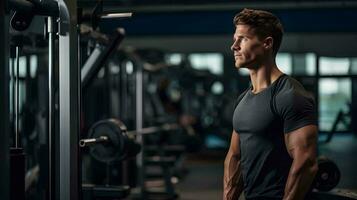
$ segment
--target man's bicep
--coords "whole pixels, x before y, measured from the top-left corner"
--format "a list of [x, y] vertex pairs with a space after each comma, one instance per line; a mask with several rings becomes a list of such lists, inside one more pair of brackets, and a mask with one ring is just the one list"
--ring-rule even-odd
[[316, 125], [308, 125], [306, 126], [305, 126], [285, 134], [285, 141], [287, 149], [291, 157], [294, 158], [297, 156], [303, 156], [316, 157], [317, 139], [318, 129]]

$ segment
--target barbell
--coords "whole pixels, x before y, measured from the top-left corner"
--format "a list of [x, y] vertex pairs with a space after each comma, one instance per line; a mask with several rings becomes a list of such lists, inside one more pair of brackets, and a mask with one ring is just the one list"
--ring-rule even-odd
[[118, 119], [111, 118], [99, 121], [92, 125], [89, 131], [87, 139], [82, 139], [78, 142], [80, 147], [89, 147], [91, 156], [97, 160], [103, 162], [110, 162], [116, 160], [122, 160], [136, 156], [140, 152], [141, 148], [140, 144], [135, 142], [135, 135], [141, 134], [144, 135], [151, 134], [163, 131], [177, 130], [180, 127], [176, 124], [164, 124], [160, 126], [156, 126], [144, 128], [139, 130], [127, 131], [125, 124]]

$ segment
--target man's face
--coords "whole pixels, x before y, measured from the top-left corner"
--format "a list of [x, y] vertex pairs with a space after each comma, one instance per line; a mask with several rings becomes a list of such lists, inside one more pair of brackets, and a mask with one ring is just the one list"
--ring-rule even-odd
[[242, 68], [256, 69], [261, 62], [264, 56], [265, 52], [264, 47], [264, 43], [258, 37], [254, 32], [254, 30], [248, 25], [237, 25], [236, 30], [233, 37], [233, 44], [230, 49], [233, 51], [235, 60], [235, 65], [237, 69]]

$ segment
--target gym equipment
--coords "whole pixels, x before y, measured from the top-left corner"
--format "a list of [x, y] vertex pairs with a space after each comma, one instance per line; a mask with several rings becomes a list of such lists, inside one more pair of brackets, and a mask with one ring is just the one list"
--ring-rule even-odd
[[90, 128], [88, 136], [91, 138], [87, 139], [82, 139], [79, 143], [80, 147], [90, 146], [90, 153], [92, 157], [99, 161], [106, 162], [110, 162], [116, 160], [123, 160], [128, 158], [133, 157], [140, 152], [141, 146], [128, 136], [126, 126], [120, 120], [114, 119], [109, 119], [105, 120], [102, 120], [96, 123]]
[[[62, 9], [62, 12], [66, 10], [65, 6], [59, 6], [58, 2], [50, 0], [44, 1], [37, 1], [9, 0], [9, 8], [14, 11], [14, 13], [11, 19], [10, 23], [13, 29], [17, 31], [23, 31], [27, 29], [30, 25], [34, 16], [37, 15], [41, 15], [58, 17], [61, 14], [60, 9]], [[19, 121], [18, 117], [19, 113], [19, 102], [18, 98], [19, 94], [19, 63], [18, 59], [19, 55], [19, 45], [15, 45], [16, 47], [16, 57], [17, 61], [16, 78], [16, 86], [14, 90], [15, 96], [15, 102], [16, 106], [14, 110], [15, 116], [15, 147], [10, 150], [12, 156], [11, 161], [11, 173], [18, 179], [11, 178], [11, 199], [25, 199], [25, 195], [23, 190], [25, 190], [24, 180], [25, 178], [24, 172], [25, 168], [25, 156], [21, 147], [20, 149], [18, 143], [22, 140], [19, 140]], [[15, 38], [16, 43], [21, 45], [22, 41], [22, 38]], [[50, 56], [50, 60], [52, 59]]]
[[344, 130], [347, 132], [352, 131], [352, 125], [350, 121], [351, 114], [350, 111], [345, 112], [343, 109], [341, 109], [336, 116], [336, 117], [334, 121], [330, 131], [329, 130], [326, 140], [325, 139], [324, 143], [329, 143], [332, 139], [333, 135], [337, 132], [337, 128], [339, 124], [345, 125], [343, 126], [346, 127], [347, 130]]
[[15, 11], [11, 19], [11, 25], [15, 30], [22, 31], [26, 30], [30, 25], [32, 20], [35, 15], [54, 16], [58, 16], [59, 14], [59, 10], [57, 2], [52, 0], [40, 1], [35, 0], [31, 1], [17, 0], [10, 0], [9, 3], [10, 9], [15, 10]]
[[[56, 35], [58, 39], [59, 82], [60, 82], [58, 91], [59, 93], [59, 122], [58, 126], [59, 134], [59, 156], [55, 159], [59, 161], [58, 168], [58, 181], [53, 180], [49, 180], [50, 183], [58, 183], [58, 192], [56, 196], [59, 199], [79, 199], [79, 190], [78, 161], [78, 146], [79, 112], [70, 112], [70, 109], [75, 110], [80, 107], [79, 94], [78, 76], [79, 72], [77, 65], [77, 56], [76, 47], [77, 43], [76, 18], [71, 16], [76, 16], [76, 2], [70, 1], [65, 3], [63, 0], [54, 1], [50, 0], [42, 1], [33, 0], [29, 1], [23, 0], [8, 0], [8, 8], [15, 12], [11, 24], [13, 24], [15, 29], [20, 31], [26, 29], [29, 25], [33, 16], [40, 15], [51, 16], [56, 23], [58, 30]], [[52, 191], [47, 199], [53, 199]]]
[[101, 19], [120, 18], [130, 18], [132, 15], [132, 13], [104, 13], [103, 10], [103, 0], [98, 0], [92, 12], [88, 13], [82, 13], [82, 8], [79, 12], [78, 19], [77, 19], [79, 24], [83, 23], [84, 22], [90, 22], [93, 30], [96, 30], [101, 20]]
[[130, 187], [126, 185], [117, 186], [111, 185], [110, 176], [112, 161], [119, 161], [134, 157], [140, 152], [141, 146], [133, 139], [128, 137], [125, 124], [116, 119], [108, 119], [96, 122], [90, 129], [88, 135], [91, 138], [87, 139], [82, 139], [79, 143], [80, 147], [89, 147], [91, 156], [98, 161], [106, 163], [106, 183], [104, 186], [87, 184], [82, 184], [83, 195], [83, 199], [122, 199], [129, 195], [130, 191]]
[[[49, 54], [55, 56], [49, 56], [49, 60], [55, 63], [58, 57], [59, 68], [58, 77], [59, 81], [58, 92], [58, 96], [53, 99], [53, 103], [49, 103], [58, 112], [54, 113], [50, 107], [50, 121], [54, 123], [48, 125], [50, 130], [53, 126], [55, 122], [60, 122], [54, 127], [58, 132], [59, 140], [56, 140], [56, 147], [58, 147], [58, 151], [50, 162], [56, 160], [56, 167], [50, 166], [51, 171], [56, 172], [51, 180], [51, 173], [49, 183], [54, 185], [48, 187], [55, 189], [49, 192], [49, 199], [53, 199], [54, 195], [58, 199], [79, 199], [80, 194], [79, 185], [81, 169], [78, 165], [79, 151], [78, 145], [79, 121], [80, 99], [80, 91], [79, 84], [80, 80], [78, 67], [77, 40], [78, 40], [76, 14], [77, 5], [75, 1], [67, 1], [66, 3], [62, 0], [55, 1], [49, 0], [44, 1], [32, 0], [7, 0], [1, 3], [1, 9], [6, 9], [6, 13], [0, 12], [3, 17], [10, 13], [8, 8], [15, 12], [11, 23], [17, 31], [25, 30], [29, 26], [34, 16], [39, 15], [51, 16], [53, 20], [48, 28], [53, 27], [58, 27], [58, 31], [48, 30], [53, 33], [54, 39], [58, 38], [58, 52], [57, 57], [51, 50], [51, 46]], [[8, 171], [9, 166], [6, 162], [2, 171]], [[7, 38], [8, 32], [2, 31], [1, 35]], [[51, 116], [59, 116], [59, 121], [51, 117]], [[113, 17], [104, 14], [101, 18]], [[8, 93], [7, 91], [1, 91], [2, 95]], [[9, 182], [7, 175], [4, 182]], [[3, 105], [8, 107], [6, 100]], [[5, 127], [5, 132], [9, 132], [7, 127]], [[49, 156], [56, 151], [50, 151]], [[7, 114], [10, 112], [6, 111], [1, 113]], [[5, 50], [8, 44], [4, 43]], [[17, 172], [20, 178], [22, 173]], [[2, 74], [8, 75], [6, 71]], [[2, 23], [5, 18], [1, 18]], [[51, 85], [51, 80], [49, 80], [49, 85]], [[50, 87], [54, 90], [58, 88]], [[58, 100], [58, 104], [55, 104], [56, 100]], [[7, 124], [5, 120], [0, 120]], [[5, 141], [3, 146], [7, 146]], [[21, 189], [21, 187], [11, 187]], [[14, 196], [19, 193], [13, 193]], [[48, 131], [52, 134], [55, 132]], [[8, 30], [7, 26], [4, 30]], [[5, 153], [5, 157], [9, 154]], [[55, 185], [59, 187], [51, 187]], [[49, 138], [55, 138], [50, 136]]]
[[327, 192], [313, 192], [311, 195], [311, 199], [316, 200], [356, 200], [357, 198], [357, 193], [353, 191], [344, 189], [334, 189], [334, 190]]
[[114, 196], [115, 199], [121, 199], [127, 197], [130, 193], [130, 187], [128, 186], [109, 186], [111, 187], [103, 186], [98, 186], [90, 184], [83, 184], [82, 187], [83, 195], [83, 199], [93, 199], [93, 197], [95, 197], [102, 200], [112, 200]]
[[23, 37], [19, 36], [14, 39], [15, 43], [16, 53], [15, 60], [16, 58], [16, 68], [14, 64], [13, 67], [12, 73], [13, 79], [13, 92], [14, 96], [13, 103], [13, 114], [14, 118], [12, 122], [14, 125], [15, 136], [14, 137], [14, 147], [10, 148], [10, 200], [24, 200], [25, 198], [25, 156], [24, 149], [20, 147], [20, 131], [19, 124], [20, 118], [19, 120], [20, 111], [19, 88], [20, 84], [19, 79], [19, 64], [20, 48], [22, 45], [22, 38]]
[[340, 171], [337, 165], [332, 161], [325, 157], [319, 157], [318, 160], [318, 171], [316, 175], [314, 180], [313, 187], [314, 188], [320, 191], [329, 191], [336, 187], [340, 181], [341, 175]]
[[[176, 124], [164, 124], [160, 126], [147, 127], [140, 130], [128, 131], [124, 123], [117, 119], [107, 119], [96, 122], [90, 129], [88, 136], [90, 138], [80, 140], [80, 146], [83, 147], [89, 146], [90, 150], [90, 155], [95, 159], [102, 162], [106, 162], [108, 164], [107, 171], [107, 179], [109, 176], [109, 162], [117, 160], [123, 160], [134, 156], [140, 152], [140, 145], [134, 142], [134, 137], [140, 135], [148, 135], [172, 130], [176, 130], [180, 127]], [[164, 189], [161, 193], [149, 191], [143, 188], [142, 195], [146, 196], [155, 196], [178, 197], [174, 190], [173, 184], [171, 182], [172, 174], [171, 169], [176, 163], [176, 156], [157, 155], [159, 156], [153, 156], [143, 159], [143, 165], [146, 166], [159, 167], [163, 172], [158, 178], [163, 179]], [[85, 187], [83, 190], [88, 194], [93, 194], [99, 191], [104, 191], [96, 186], [94, 187]], [[126, 192], [116, 188], [113, 189], [120, 195]], [[98, 192], [109, 196], [107, 197], [115, 197], [110, 195], [114, 190], [110, 189], [110, 193]], [[174, 152], [177, 153], [183, 150], [182, 147], [179, 149], [174, 149]], [[147, 181], [148, 175], [142, 174], [144, 180]], [[160, 147], [155, 149], [162, 153]], [[147, 182], [143, 183], [147, 185]]]
[[99, 71], [108, 60], [108, 57], [114, 53], [116, 49], [122, 41], [124, 39], [125, 33], [124, 29], [120, 28], [118, 28], [111, 37], [111, 41], [110, 41], [108, 46], [106, 46], [105, 49], [100, 48], [102, 47], [97, 46], [91, 54], [91, 55], [87, 60], [81, 70], [81, 76], [82, 88], [85, 89], [92, 81], [95, 77]]
[[139, 153], [140, 149], [140, 145], [134, 142], [134, 136], [139, 134], [144, 135], [151, 134], [163, 131], [177, 130], [179, 126], [176, 124], [165, 124], [161, 126], [144, 128], [140, 130], [132, 131], [128, 131], [124, 123], [117, 119], [111, 119], [101, 120], [96, 123], [90, 128], [88, 136], [89, 138], [80, 140], [79, 144], [81, 148], [82, 147], [90, 146], [90, 153], [96, 160], [104, 162], [108, 162], [116, 160], [123, 160], [134, 156]]
[[50, 199], [55, 199], [55, 187], [53, 182], [55, 175], [55, 166], [56, 164], [54, 159], [55, 157], [55, 137], [54, 139], [55, 131], [55, 94], [54, 90], [55, 86], [55, 66], [54, 62], [55, 54], [55, 26], [56, 24], [53, 17], [48, 17], [47, 22], [48, 46], [48, 57], [49, 55], [48, 64], [48, 164], [48, 187]]
[[10, 199], [13, 200], [24, 200], [25, 198], [25, 154], [23, 149], [18, 147], [16, 148], [10, 148]]

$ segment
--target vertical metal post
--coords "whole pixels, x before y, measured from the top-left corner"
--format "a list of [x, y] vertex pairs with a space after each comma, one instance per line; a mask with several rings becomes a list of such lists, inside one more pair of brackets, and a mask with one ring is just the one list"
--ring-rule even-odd
[[15, 87], [15, 97], [14, 101], [15, 107], [14, 114], [15, 112], [15, 147], [16, 149], [19, 148], [19, 133], [20, 135], [19, 126], [19, 87], [20, 84], [19, 79], [19, 48], [21, 47], [17, 46], [16, 47], [16, 57], [15, 55], [16, 61], [16, 66], [17, 67], [13, 66], [14, 77], [15, 83], [14, 81]]
[[[15, 119], [15, 106], [14, 102], [15, 96], [14, 90], [15, 92], [15, 77], [14, 73], [15, 59], [11, 57], [13, 47], [10, 44], [10, 59], [9, 68], [10, 82], [10, 86], [11, 88], [9, 92], [10, 98], [10, 121], [12, 125], [12, 127], [10, 127], [11, 131], [11, 134], [13, 134], [14, 127], [13, 129], [13, 127]], [[15, 144], [15, 138], [13, 138], [12, 144]]]
[[[82, 117], [82, 106], [81, 108], [82, 102], [82, 93], [81, 74], [81, 70], [82, 62], [80, 40], [81, 39], [80, 34], [80, 30], [79, 26], [76, 20], [75, 29], [77, 36], [77, 43], [76, 48], [77, 46], [77, 68], [76, 72], [77, 80], [76, 78], [77, 92], [77, 113], [78, 132], [76, 144], [77, 148], [77, 159], [78, 167], [77, 172], [78, 184], [77, 182], [78, 189], [78, 193], [77, 198], [79, 199], [83, 199], [82, 192], [82, 165], [81, 149], [77, 146], [79, 146], [79, 141], [81, 137]], [[75, 6], [76, 14], [75, 16], [79, 16], [77, 14], [78, 9]]]
[[9, 124], [10, 124], [9, 119], [10, 114], [9, 105], [9, 62], [9, 51], [8, 34], [9, 21], [8, 14], [5, 9], [7, 0], [3, 0], [5, 1], [0, 1], [0, 41], [2, 52], [1, 50], [0, 57], [0, 106], [0, 187], [0, 200], [9, 200], [9, 190], [10, 192], [9, 183], [10, 183], [9, 176], [9, 139], [9, 131], [10, 133]]
[[104, 87], [105, 94], [105, 98], [104, 96], [106, 106], [105, 107], [105, 113], [107, 118], [113, 117], [112, 116], [113, 112], [112, 109], [111, 92], [112, 92], [111, 85], [111, 80], [110, 69], [109, 64], [104, 64], [104, 66], [102, 66], [102, 68], [104, 71], [104, 82], [105, 88]]
[[63, 0], [59, 0], [59, 31], [59, 126], [60, 130], [59, 153], [59, 191], [60, 200], [76, 200], [80, 199], [79, 163], [79, 118], [80, 116], [78, 111], [80, 107], [78, 98], [80, 90], [79, 89], [80, 85], [78, 83], [80, 79], [78, 66], [77, 35], [77, 12], [76, 1], [67, 0], [65, 4]]
[[54, 66], [55, 68], [54, 61], [55, 57], [54, 53], [55, 49], [54, 27], [55, 23], [53, 17], [47, 17], [47, 28], [49, 44], [48, 46], [49, 50], [48, 57], [48, 104], [48, 146], [49, 151], [48, 158], [48, 190], [49, 200], [55, 199], [55, 178], [54, 180], [55, 174], [54, 164], [55, 152], [54, 140], [55, 126], [55, 119], [54, 112], [55, 114], [54, 105], [54, 93], [53, 88], [55, 87], [54, 82]]
[[[143, 85], [143, 69], [141, 63], [137, 59], [136, 66], [136, 80], [135, 84], [136, 92], [136, 130], [142, 130], [143, 126], [143, 96], [144, 92]], [[145, 184], [144, 179], [145, 181], [144, 174], [143, 157], [144, 147], [145, 149], [143, 137], [140, 133], [136, 137], [136, 141], [140, 144], [142, 145], [142, 150], [137, 156], [137, 164], [139, 176], [138, 177], [139, 184], [140, 188], [141, 198], [145, 200]]]
[[[15, 50], [14, 49], [15, 47], [10, 45], [11, 66], [10, 71], [10, 81], [11, 87], [10, 91], [11, 99], [10, 97], [11, 111], [11, 133], [13, 136], [15, 128], [16, 114], [15, 110], [16, 110], [15, 98], [16, 92], [15, 94], [16, 88], [16, 83], [15, 85], [16, 80], [15, 71], [16, 61], [15, 57], [17, 57], [13, 55]], [[12, 146], [14, 146], [16, 138], [14, 136], [12, 142]]]

